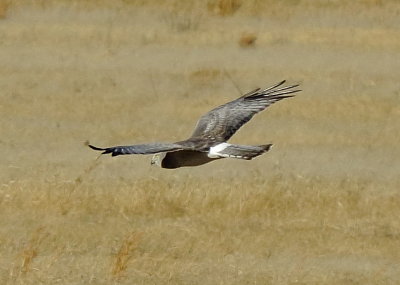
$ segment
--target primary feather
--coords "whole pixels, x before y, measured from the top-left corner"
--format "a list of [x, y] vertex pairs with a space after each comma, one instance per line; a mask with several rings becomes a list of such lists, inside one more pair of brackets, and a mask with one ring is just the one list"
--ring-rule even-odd
[[200, 118], [192, 135], [192, 137], [202, 137], [217, 142], [222, 142], [226, 141], [242, 126], [247, 122], [256, 114], [274, 103], [286, 98], [293, 97], [293, 95], [288, 95], [301, 91], [295, 88], [299, 85], [293, 85], [280, 88], [277, 88], [285, 83], [285, 80], [273, 86], [265, 89], [264, 90], [256, 89], [233, 101], [229, 102], [214, 109], [204, 115]]

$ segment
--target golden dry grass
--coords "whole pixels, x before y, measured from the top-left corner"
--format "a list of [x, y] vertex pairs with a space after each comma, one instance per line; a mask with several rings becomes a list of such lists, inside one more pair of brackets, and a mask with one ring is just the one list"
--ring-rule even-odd
[[7, 1], [4, 1], [0, 2], [0, 19], [2, 19], [6, 17], [9, 5], [9, 2]]
[[116, 278], [121, 278], [127, 269], [128, 265], [128, 262], [132, 259], [133, 253], [133, 252], [137, 247], [140, 240], [141, 235], [136, 233], [132, 233], [128, 235], [128, 236], [122, 243], [121, 247], [115, 255], [114, 265], [113, 266], [112, 271], [112, 275]]
[[[71, 193], [73, 185], [56, 181], [44, 183], [26, 182], [12, 185], [1, 192], [7, 199], [2, 202], [1, 216], [8, 218], [1, 227], [8, 232], [2, 234], [2, 278], [4, 284], [33, 284], [39, 281], [52, 285], [58, 280], [65, 284], [80, 283], [108, 284], [109, 282], [149, 284], [211, 284], [215, 283], [238, 284], [248, 283], [275, 284], [287, 284], [295, 281], [310, 284], [388, 283], [398, 280], [398, 272], [400, 225], [398, 220], [400, 196], [397, 190], [400, 183], [385, 186], [370, 181], [338, 180], [331, 182], [321, 179], [288, 178], [274, 177], [266, 180], [259, 174], [252, 174], [246, 182], [241, 179], [215, 179], [207, 181], [189, 177], [168, 178], [161, 181], [144, 178], [133, 183], [115, 182], [98, 185], [90, 180]], [[38, 238], [37, 224], [45, 234]], [[30, 259], [26, 256], [28, 250], [35, 250]], [[15, 266], [22, 263], [21, 274]]]
[[[400, 50], [399, 8], [396, 1], [210, 1], [193, 3], [180, 1], [10, 1], [0, 22], [0, 157], [0, 284], [396, 284], [400, 282], [400, 191], [399, 135], [400, 119], [400, 64], [395, 60]], [[272, 84], [282, 79], [301, 84], [303, 92], [294, 98], [280, 102], [256, 117], [233, 138], [233, 142], [254, 144], [274, 142], [275, 146], [271, 152], [253, 161], [222, 160], [200, 167], [171, 171], [150, 167], [148, 157], [99, 157], [86, 147], [85, 141], [101, 146], [157, 140], [170, 141], [182, 139], [189, 135], [198, 117], [213, 107], [235, 98], [242, 92]], [[257, 43], [249, 49], [240, 48], [237, 40], [248, 34], [257, 36]]]

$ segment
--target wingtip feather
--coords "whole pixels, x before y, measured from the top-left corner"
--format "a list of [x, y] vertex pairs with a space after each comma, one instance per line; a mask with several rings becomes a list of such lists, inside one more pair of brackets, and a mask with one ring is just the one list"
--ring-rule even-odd
[[242, 98], [247, 99], [264, 98], [269, 97], [267, 98], [282, 99], [292, 97], [295, 95], [287, 96], [282, 96], [285, 95], [296, 93], [302, 91], [299, 89], [293, 89], [298, 87], [300, 85], [298, 84], [281, 87], [285, 82], [286, 84], [286, 80], [282, 80], [282, 81], [272, 86], [262, 90], [258, 89], [248, 93], [241, 97]]
[[88, 144], [89, 147], [94, 150], [98, 151], [102, 151], [101, 155], [102, 154], [105, 154], [112, 153], [112, 157], [113, 156], [119, 155], [115, 153], [112, 148], [101, 148], [94, 146], [90, 144]]
[[103, 151], [107, 149], [97, 147], [90, 144], [88, 144], [89, 147], [94, 150], [99, 151]]

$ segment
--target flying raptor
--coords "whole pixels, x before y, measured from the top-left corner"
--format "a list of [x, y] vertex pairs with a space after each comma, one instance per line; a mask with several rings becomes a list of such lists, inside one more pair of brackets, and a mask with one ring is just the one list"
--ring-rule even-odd
[[258, 88], [242, 96], [237, 99], [215, 108], [202, 116], [199, 120], [191, 137], [186, 140], [180, 141], [173, 143], [161, 143], [159, 142], [126, 146], [117, 146], [105, 148], [100, 148], [89, 144], [89, 148], [114, 156], [132, 154], [154, 154], [151, 161], [151, 165], [155, 164], [163, 168], [173, 169], [181, 167], [201, 165], [222, 158], [233, 158], [249, 160], [266, 152], [271, 148], [272, 144], [252, 146], [231, 144], [227, 142], [236, 131], [247, 122], [256, 114], [276, 102], [286, 98], [293, 97], [293, 94], [302, 90], [296, 89], [299, 85], [284, 86], [285, 80], [275, 85], [262, 90]]

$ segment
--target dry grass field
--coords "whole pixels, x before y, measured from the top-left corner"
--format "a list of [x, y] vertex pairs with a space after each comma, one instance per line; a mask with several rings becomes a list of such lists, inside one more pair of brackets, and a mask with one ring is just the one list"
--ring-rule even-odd
[[[400, 6], [397, 1], [366, 0], [348, 1], [308, 0], [258, 1], [230, 0], [184, 1], [31, 0], [33, 1], [0, 1], [0, 284], [400, 284]], [[301, 84], [302, 92], [295, 97], [278, 103], [256, 117], [239, 131], [231, 141], [246, 144], [275, 143], [272, 151], [252, 161], [221, 160], [200, 167], [166, 170], [150, 166], [150, 156], [101, 157], [85, 146], [85, 141], [101, 146], [158, 141], [175, 141], [189, 137], [198, 117], [212, 108], [256, 87], [266, 87], [283, 79]]]

